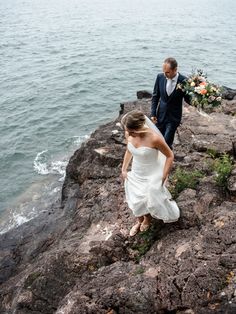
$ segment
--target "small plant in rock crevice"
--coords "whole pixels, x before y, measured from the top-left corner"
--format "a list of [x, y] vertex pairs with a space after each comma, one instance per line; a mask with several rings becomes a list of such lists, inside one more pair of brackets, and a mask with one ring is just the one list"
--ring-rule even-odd
[[210, 157], [214, 159], [218, 157], [219, 155], [219, 153], [217, 152], [218, 151], [212, 148], [208, 148], [206, 152]]
[[227, 189], [227, 185], [228, 179], [233, 169], [233, 163], [232, 159], [227, 153], [224, 154], [218, 158], [214, 159], [212, 164], [212, 168], [215, 173], [216, 176], [215, 177], [216, 184], [221, 187], [225, 190]]
[[145, 272], [145, 268], [141, 267], [140, 267], [138, 268], [137, 268], [134, 274], [135, 275], [140, 275], [144, 273]]
[[188, 188], [195, 189], [196, 189], [198, 182], [199, 184], [199, 179], [203, 177], [204, 176], [202, 172], [198, 170], [193, 170], [193, 171], [182, 169], [178, 166], [174, 173], [170, 176], [170, 185], [169, 189], [174, 199], [178, 197], [178, 196], [183, 190]]
[[149, 250], [157, 238], [157, 231], [155, 225], [152, 225], [150, 229], [144, 232], [139, 233], [136, 238], [134, 243], [132, 245], [132, 250], [136, 251], [135, 258], [137, 262], [139, 262], [142, 256], [146, 254]]
[[219, 155], [219, 153], [214, 153], [214, 150], [213, 153], [211, 152], [207, 154], [211, 157], [211, 159], [207, 161], [208, 167], [208, 168], [211, 172], [214, 175], [216, 184], [224, 190], [225, 190], [226, 192], [227, 188], [228, 179], [233, 169], [233, 160], [231, 156], [226, 153]]

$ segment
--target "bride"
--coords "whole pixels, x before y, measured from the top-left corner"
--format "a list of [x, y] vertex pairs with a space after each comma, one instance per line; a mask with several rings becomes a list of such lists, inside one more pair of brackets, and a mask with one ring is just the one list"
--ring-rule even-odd
[[[151, 224], [151, 217], [161, 219], [166, 223], [178, 220], [179, 216], [179, 209], [176, 203], [172, 200], [169, 192], [165, 186], [165, 182], [171, 169], [174, 157], [172, 152], [166, 143], [160, 132], [155, 126], [141, 111], [134, 110], [129, 112], [122, 118], [121, 123], [124, 127], [127, 141], [127, 149], [125, 153], [122, 168], [122, 176], [125, 181], [125, 190], [126, 200], [135, 217], [137, 217], [137, 223], [130, 229], [130, 236], [133, 236], [139, 232], [148, 230]], [[131, 171], [126, 171], [132, 159]]]

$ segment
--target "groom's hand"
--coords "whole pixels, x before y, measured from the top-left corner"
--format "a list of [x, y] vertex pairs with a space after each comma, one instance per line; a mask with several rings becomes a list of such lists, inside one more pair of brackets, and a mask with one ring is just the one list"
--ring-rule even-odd
[[155, 124], [157, 123], [157, 118], [155, 117], [151, 117], [151, 121]]

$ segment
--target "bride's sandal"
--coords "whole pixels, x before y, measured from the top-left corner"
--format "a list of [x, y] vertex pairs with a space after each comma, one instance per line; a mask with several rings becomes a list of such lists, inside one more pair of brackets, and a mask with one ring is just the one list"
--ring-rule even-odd
[[130, 230], [129, 234], [131, 237], [136, 235], [140, 230], [141, 223], [138, 223], [134, 225]]
[[150, 228], [151, 224], [150, 222], [142, 222], [142, 223], [140, 227], [140, 231], [142, 232], [146, 231]]

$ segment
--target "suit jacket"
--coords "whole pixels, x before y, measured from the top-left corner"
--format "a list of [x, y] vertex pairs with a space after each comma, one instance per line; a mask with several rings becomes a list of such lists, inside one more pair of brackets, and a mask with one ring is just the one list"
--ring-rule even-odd
[[[168, 96], [166, 92], [166, 88], [167, 80], [164, 74], [160, 72], [157, 76], [153, 92], [151, 110], [151, 116], [155, 117], [156, 115], [158, 121], [157, 124], [161, 124], [165, 121], [166, 122], [171, 122], [177, 125], [179, 125], [181, 121], [182, 115], [182, 109], [183, 97], [187, 103], [190, 103], [190, 97], [184, 93], [181, 89], [177, 88], [178, 84], [183, 82], [187, 78], [179, 73], [179, 74], [176, 86], [173, 92]], [[158, 105], [160, 99], [160, 103], [158, 107]]]

